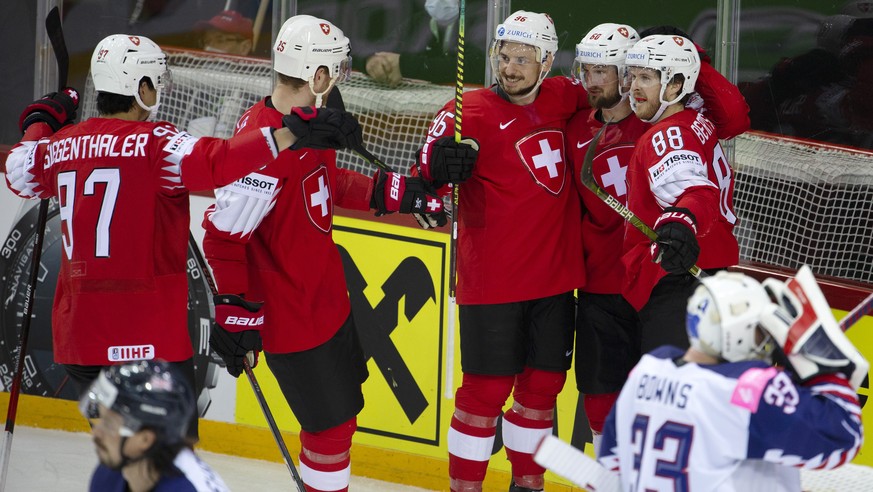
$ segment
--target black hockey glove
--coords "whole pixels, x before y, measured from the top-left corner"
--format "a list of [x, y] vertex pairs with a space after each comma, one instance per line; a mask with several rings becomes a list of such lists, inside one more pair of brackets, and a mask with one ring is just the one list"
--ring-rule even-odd
[[23, 134], [31, 124], [38, 122], [46, 122], [55, 133], [62, 127], [72, 123], [76, 117], [79, 101], [79, 95], [76, 89], [68, 87], [61, 91], [47, 94], [27, 106], [22, 113], [19, 120], [20, 128]]
[[696, 220], [694, 216], [687, 208], [667, 207], [655, 223], [654, 229], [658, 237], [656, 241], [652, 243], [651, 250], [653, 261], [661, 264], [662, 268], [669, 273], [676, 274], [686, 272], [696, 263], [700, 250], [696, 235]]
[[282, 120], [285, 127], [289, 128], [298, 139], [291, 148], [295, 150], [302, 148], [325, 149], [353, 149], [363, 145], [362, 130], [357, 120], [352, 114], [345, 111], [331, 108], [294, 107], [290, 114], [284, 116]]
[[433, 182], [437, 186], [447, 183], [461, 183], [469, 179], [472, 174], [478, 155], [479, 144], [474, 138], [465, 137], [459, 142], [455, 142], [454, 137], [443, 137], [433, 142], [429, 156], [423, 153], [420, 157], [420, 170], [423, 177]]
[[261, 310], [263, 303], [248, 301], [237, 295], [215, 295], [214, 299], [215, 309], [215, 322], [212, 326], [209, 342], [211, 347], [225, 362], [228, 373], [237, 378], [244, 371], [244, 358], [252, 351], [251, 367], [256, 367], [258, 359], [258, 354], [262, 349], [262, 343], [260, 333], [264, 323], [264, 316]]
[[[414, 177], [405, 177], [397, 173], [378, 171], [374, 174], [374, 187], [370, 205], [376, 211], [375, 215], [380, 216], [396, 212], [414, 214], [422, 227], [427, 228], [445, 225], [447, 220], [443, 206], [443, 202], [434, 189], [427, 184], [422, 178]], [[426, 222], [431, 227], [425, 227]]]

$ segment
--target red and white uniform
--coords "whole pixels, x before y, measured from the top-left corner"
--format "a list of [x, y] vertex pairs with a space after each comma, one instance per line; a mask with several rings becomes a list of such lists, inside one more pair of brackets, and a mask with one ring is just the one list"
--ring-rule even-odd
[[[627, 171], [628, 206], [645, 224], [654, 224], [666, 207], [686, 208], [694, 214], [697, 224], [697, 237], [700, 247], [700, 255], [696, 265], [703, 269], [722, 268], [737, 264], [739, 255], [737, 241], [732, 232], [737, 219], [733, 211], [734, 174], [718, 141], [714, 124], [704, 116], [693, 110], [686, 109], [655, 124], [640, 138]], [[659, 264], [653, 263], [650, 251], [651, 241], [629, 223], [626, 223], [622, 262], [625, 269], [625, 282], [622, 294], [638, 311], [646, 304], [654, 286], [666, 273]]]
[[[372, 178], [358, 173], [337, 168], [335, 150], [300, 149], [286, 152], [268, 166], [216, 191], [216, 204], [207, 210], [203, 224], [205, 230], [204, 249], [221, 293], [244, 294], [249, 300], [264, 301], [265, 326], [261, 333], [264, 350], [271, 353], [299, 352], [320, 345], [332, 337], [348, 317], [351, 309], [340, 255], [332, 237], [333, 206], [368, 211], [372, 189]], [[256, 131], [259, 126], [281, 125], [282, 114], [264, 99], [244, 113], [237, 125], [237, 134], [244, 135]]]
[[224, 185], [278, 156], [270, 128], [260, 129], [243, 138], [228, 140], [195, 137], [165, 122], [136, 122], [117, 119], [94, 118], [65, 128], [50, 137], [47, 124], [31, 125], [22, 142], [12, 149], [6, 164], [7, 185], [24, 198], [59, 198], [63, 252], [52, 317], [54, 357], [57, 363], [85, 365], [105, 365], [133, 359], [158, 358], [170, 361], [186, 360], [194, 355], [188, 331], [187, 306], [186, 250], [189, 234], [189, 191], [210, 189]]
[[[596, 294], [616, 294], [621, 292], [624, 281], [623, 265], [620, 261], [621, 249], [617, 246], [623, 242], [625, 223], [624, 219], [581, 183], [579, 173], [590, 143], [603, 124], [597, 117], [598, 109], [577, 113], [570, 122], [567, 129], [567, 151], [585, 211], [582, 221], [582, 233], [586, 272], [586, 285], [583, 291]], [[636, 143], [651, 125], [640, 120], [632, 113], [622, 120], [610, 126], [604, 133], [598, 145], [592, 164], [592, 174], [598, 185], [622, 204], [627, 204], [627, 185], [625, 181], [627, 168]], [[750, 128], [749, 109], [739, 89], [719, 73], [708, 62], [703, 62], [696, 86], [696, 92], [704, 106], [698, 110], [715, 123], [718, 139], [732, 139]]]
[[[569, 123], [567, 131], [567, 151], [572, 170], [585, 210], [582, 220], [582, 232], [586, 283], [583, 291], [598, 294], [620, 294], [624, 279], [624, 269], [620, 261], [621, 247], [625, 232], [623, 218], [580, 182], [580, 171], [591, 142], [603, 125], [597, 118], [598, 110], [578, 112]], [[631, 114], [605, 130], [598, 144], [592, 163], [592, 174], [598, 185], [622, 204], [626, 204], [627, 196], [626, 172], [637, 140], [651, 126]]]
[[[461, 184], [458, 242], [458, 273], [457, 296], [458, 304], [489, 304], [515, 302], [546, 297], [573, 290], [584, 285], [584, 270], [581, 256], [580, 205], [565, 153], [565, 126], [571, 115], [588, 105], [585, 90], [566, 77], [545, 78], [533, 103], [523, 106], [510, 103], [488, 88], [464, 93], [462, 136], [475, 138], [479, 142], [480, 153], [471, 178]], [[432, 141], [453, 134], [455, 101], [451, 100], [437, 115], [429, 130], [422, 156], [423, 160], [429, 158]]]

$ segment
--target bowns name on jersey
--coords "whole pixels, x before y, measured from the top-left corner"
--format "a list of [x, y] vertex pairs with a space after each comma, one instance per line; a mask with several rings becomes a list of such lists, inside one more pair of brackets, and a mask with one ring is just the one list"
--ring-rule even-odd
[[673, 406], [682, 409], [686, 407], [693, 386], [689, 383], [674, 381], [652, 374], [642, 374], [635, 392], [635, 396], [637, 400], [643, 400]]

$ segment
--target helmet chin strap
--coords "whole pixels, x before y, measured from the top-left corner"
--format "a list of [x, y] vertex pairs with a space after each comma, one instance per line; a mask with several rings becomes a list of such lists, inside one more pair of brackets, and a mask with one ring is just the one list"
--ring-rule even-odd
[[314, 76], [309, 79], [309, 84], [310, 92], [316, 97], [315, 106], [317, 108], [323, 107], [323, 97], [334, 85], [339, 75], [331, 78], [325, 90], [321, 92], [316, 92], [314, 85]]
[[157, 111], [160, 105], [160, 90], [156, 88], [156, 93], [155, 104], [151, 106], [146, 105], [142, 100], [138, 92], [137, 91], [134, 95], [135, 100], [140, 107], [149, 113], [147, 120], [150, 121], [154, 121], [157, 115]]

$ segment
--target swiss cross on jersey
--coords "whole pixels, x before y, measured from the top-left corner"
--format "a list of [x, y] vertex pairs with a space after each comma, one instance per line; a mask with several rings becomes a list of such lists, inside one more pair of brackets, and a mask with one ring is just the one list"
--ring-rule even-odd
[[321, 165], [302, 180], [302, 191], [307, 213], [310, 220], [317, 228], [326, 233], [330, 232], [332, 227], [332, 216], [333, 208], [332, 195], [329, 184], [329, 177], [325, 166]]
[[540, 130], [519, 140], [515, 145], [517, 153], [537, 183], [551, 193], [557, 195], [561, 193], [565, 182], [566, 172], [566, 161], [564, 155], [564, 133], [559, 130]]

